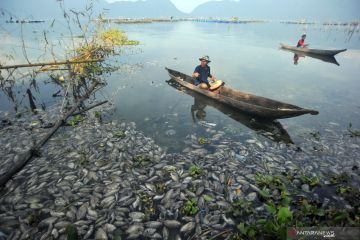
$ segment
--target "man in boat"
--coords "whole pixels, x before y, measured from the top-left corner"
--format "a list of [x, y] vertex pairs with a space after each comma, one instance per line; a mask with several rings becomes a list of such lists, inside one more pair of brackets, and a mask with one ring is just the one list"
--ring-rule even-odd
[[205, 56], [200, 58], [199, 57], [200, 62], [200, 66], [199, 64], [195, 69], [193, 75], [192, 73], [192, 77], [196, 78], [195, 85], [199, 85], [201, 89], [202, 88], [205, 89], [210, 89], [211, 86], [208, 80], [209, 77], [213, 82], [216, 80], [216, 77], [212, 75], [210, 71], [210, 67], [208, 64], [211, 62], [209, 56]]
[[299, 48], [300, 47], [304, 48], [308, 46], [310, 44], [305, 44], [306, 34], [303, 34], [301, 38], [298, 42], [297, 47]]

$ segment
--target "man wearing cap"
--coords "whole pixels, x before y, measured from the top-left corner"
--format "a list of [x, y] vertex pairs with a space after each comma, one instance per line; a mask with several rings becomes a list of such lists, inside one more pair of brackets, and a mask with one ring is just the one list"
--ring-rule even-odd
[[304, 33], [301, 38], [298, 42], [297, 47], [299, 48], [300, 47], [304, 48], [308, 46], [308, 44], [305, 44], [306, 33], [305, 35]]
[[207, 65], [211, 62], [209, 56], [205, 56], [201, 58], [199, 58], [199, 59], [201, 63], [195, 69], [193, 75], [192, 73], [192, 77], [196, 78], [196, 80], [194, 84], [197, 85], [201, 84], [200, 87], [203, 88], [209, 88], [210, 90], [210, 85], [208, 80], [209, 76], [211, 80], [214, 81], [216, 80], [215, 76], [213, 76], [210, 72], [210, 66]]

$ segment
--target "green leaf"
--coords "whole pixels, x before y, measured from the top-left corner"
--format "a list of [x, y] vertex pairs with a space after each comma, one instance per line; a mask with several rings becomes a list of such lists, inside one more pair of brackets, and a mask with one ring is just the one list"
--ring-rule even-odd
[[258, 225], [259, 224], [263, 224], [263, 225], [267, 223], [268, 220], [266, 219], [261, 219], [257, 220]]
[[316, 215], [319, 216], [325, 216], [325, 210], [321, 208], [317, 210]]
[[334, 219], [337, 223], [338, 222], [340, 221], [348, 218], [348, 213], [346, 212], [341, 212], [339, 213], [338, 213]]
[[247, 230], [243, 222], [239, 224], [238, 225], [237, 227], [243, 235], [246, 235], [247, 231]]
[[281, 223], [285, 223], [286, 222], [290, 219], [290, 221], [293, 217], [293, 216], [292, 212], [288, 209], [290, 208], [285, 207], [281, 207], [278, 212], [277, 217], [277, 218]]
[[259, 194], [264, 198], [270, 198], [271, 196], [270, 192], [264, 187], [263, 189], [259, 191]]
[[272, 214], [276, 214], [276, 210], [275, 206], [271, 205], [265, 204], [265, 207], [268, 212]]
[[274, 222], [268, 221], [267, 221], [264, 227], [266, 231], [266, 232], [271, 233], [274, 231], [275, 227], [273, 223]]
[[256, 234], [256, 233], [255, 229], [251, 228], [250, 228], [247, 234], [249, 237], [253, 238]]
[[281, 202], [283, 206], [288, 206], [290, 204], [291, 200], [292, 199], [286, 196], [283, 197]]

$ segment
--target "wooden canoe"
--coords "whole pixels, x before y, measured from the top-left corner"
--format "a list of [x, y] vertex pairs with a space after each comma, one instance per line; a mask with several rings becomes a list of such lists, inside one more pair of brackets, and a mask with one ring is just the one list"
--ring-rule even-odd
[[303, 108], [293, 105], [270, 99], [239, 91], [224, 86], [215, 92], [210, 92], [212, 91], [202, 89], [197, 86], [193, 85], [195, 79], [187, 75], [177, 71], [166, 68], [168, 72], [170, 77], [181, 85], [191, 90], [206, 96], [210, 98], [220, 102], [228, 105], [240, 111], [250, 115], [262, 118], [271, 119], [275, 119], [288, 118], [298, 116], [305, 114], [310, 114], [314, 115], [318, 114], [318, 111]]
[[194, 91], [192, 91], [184, 87], [174, 80], [172, 79], [167, 81], [168, 85], [180, 91], [181, 91], [194, 98], [194, 103], [191, 107], [191, 115], [195, 122], [194, 110], [200, 110], [204, 111], [207, 106], [211, 107], [219, 111], [225, 115], [254, 131], [259, 134], [273, 141], [286, 143], [287, 144], [294, 144], [289, 134], [283, 127], [279, 121], [270, 119], [257, 118], [239, 111], [236, 109], [218, 101], [209, 98], [205, 96]]
[[317, 49], [297, 47], [284, 44], [282, 44], [280, 43], [281, 48], [286, 49], [292, 50], [292, 51], [309, 53], [314, 54], [326, 56], [333, 56], [339, 53], [346, 51], [348, 49], [335, 50], [331, 50]]

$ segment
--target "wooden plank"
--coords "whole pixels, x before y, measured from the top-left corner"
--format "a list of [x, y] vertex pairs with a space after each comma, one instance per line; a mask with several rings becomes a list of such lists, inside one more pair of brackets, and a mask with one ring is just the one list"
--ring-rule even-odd
[[86, 63], [97, 62], [101, 62], [105, 60], [101, 59], [90, 59], [88, 60], [70, 61], [51, 62], [40, 63], [26, 64], [11, 65], [5, 66], [1, 66], [0, 64], [0, 69], [9, 69], [18, 68], [35, 67], [53, 65], [62, 65], [75, 64]]

